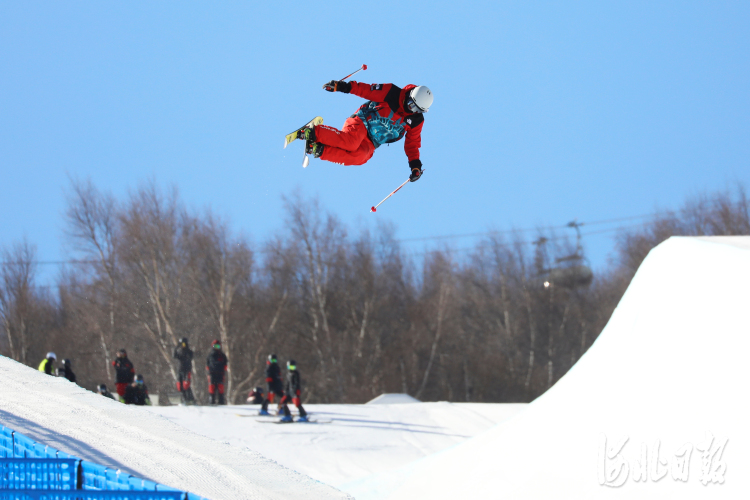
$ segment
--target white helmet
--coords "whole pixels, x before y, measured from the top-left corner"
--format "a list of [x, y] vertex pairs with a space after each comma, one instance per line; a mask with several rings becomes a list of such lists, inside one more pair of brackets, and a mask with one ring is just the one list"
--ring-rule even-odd
[[54, 352], [48, 352], [46, 356], [47, 358], [56, 360], [56, 356]]
[[420, 112], [424, 113], [428, 111], [433, 102], [433, 95], [429, 88], [425, 86], [417, 86], [410, 91], [409, 98], [407, 101], [407, 106], [413, 113]]

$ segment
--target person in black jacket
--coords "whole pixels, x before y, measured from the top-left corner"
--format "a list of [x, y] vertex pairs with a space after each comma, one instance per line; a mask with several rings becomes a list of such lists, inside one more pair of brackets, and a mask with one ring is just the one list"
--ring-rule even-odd
[[60, 376], [64, 377], [71, 382], [76, 383], [76, 376], [72, 370], [72, 367], [70, 359], [64, 359], [63, 364], [61, 368], [61, 372]]
[[179, 392], [180, 390], [182, 403], [187, 404], [194, 404], [195, 400], [191, 387], [191, 382], [193, 367], [193, 361], [194, 353], [188, 346], [188, 338], [181, 338], [173, 353], [173, 358], [177, 359], [179, 363], [178, 370], [178, 375], [177, 388]]
[[110, 398], [116, 401], [117, 399], [108, 389], [106, 385], [107, 384], [100, 384], [97, 389], [97, 392], [101, 395], [105, 397]]
[[116, 372], [116, 377], [115, 384], [117, 393], [121, 402], [125, 402], [123, 400], [127, 386], [133, 383], [135, 374], [134, 366], [127, 356], [126, 350], [122, 348], [117, 351], [117, 358], [112, 363]]
[[293, 422], [288, 405], [290, 399], [297, 408], [299, 412], [298, 422], [308, 422], [307, 414], [301, 403], [301, 379], [294, 360], [287, 361], [287, 371], [286, 378], [285, 393], [281, 401], [283, 407], [284, 415], [281, 420], [283, 422]]
[[269, 354], [267, 361], [266, 376], [266, 381], [268, 385], [268, 391], [266, 399], [263, 402], [259, 415], [269, 415], [268, 408], [269, 403], [273, 403], [275, 395], [280, 398], [277, 414], [280, 414], [282, 410], [281, 405], [281, 399], [283, 396], [283, 383], [281, 377], [281, 371], [278, 365], [277, 355], [273, 354]]
[[263, 391], [262, 387], [255, 387], [252, 392], [248, 396], [246, 402], [249, 404], [262, 404], [265, 399], [263, 395], [264, 391]]
[[224, 383], [226, 374], [228, 361], [226, 355], [221, 351], [222, 347], [220, 341], [217, 339], [212, 342], [212, 348], [207, 358], [206, 367], [208, 378], [208, 387], [211, 400], [209, 404], [217, 404], [224, 405], [226, 404]]
[[144, 382], [143, 376], [139, 374], [134, 376], [134, 381], [126, 387], [125, 393], [123, 398], [125, 404], [140, 405], [151, 405], [147, 387]]

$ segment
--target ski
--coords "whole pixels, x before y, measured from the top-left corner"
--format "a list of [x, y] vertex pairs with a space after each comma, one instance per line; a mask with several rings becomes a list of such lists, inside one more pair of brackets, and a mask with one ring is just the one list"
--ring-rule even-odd
[[[286, 135], [285, 138], [284, 149], [292, 142], [297, 139], [298, 132], [306, 128], [311, 128], [315, 126], [323, 123], [323, 117], [317, 116], [303, 126]], [[308, 152], [308, 144], [305, 144], [304, 153], [303, 168], [307, 167], [309, 163]]]
[[305, 424], [329, 424], [334, 421], [330, 419], [320, 419], [322, 420], [315, 419], [311, 419], [306, 422], [299, 422], [295, 420], [293, 421], [282, 421], [278, 419], [272, 420], [256, 420], [260, 423], [283, 424], [290, 424], [294, 423]]

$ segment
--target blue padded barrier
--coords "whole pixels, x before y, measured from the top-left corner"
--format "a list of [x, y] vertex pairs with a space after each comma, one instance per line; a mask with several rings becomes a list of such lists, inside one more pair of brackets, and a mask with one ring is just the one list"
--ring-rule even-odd
[[[33, 458], [51, 458], [47, 457], [46, 448], [48, 448], [44, 445], [35, 442], [33, 449]], [[52, 458], [56, 458], [56, 455], [55, 457], [51, 457]], [[54, 450], [55, 452], [58, 450]]]
[[14, 453], [13, 438], [13, 430], [3, 426], [0, 426], [0, 458], [12, 458]]
[[105, 490], [107, 486], [106, 469], [105, 467], [85, 461], [81, 461], [81, 466], [83, 478], [82, 490]]
[[131, 491], [142, 491], [144, 490], [143, 483], [143, 479], [132, 476], [130, 476], [129, 479], [129, 488], [127, 488]]
[[154, 482], [146, 479], [144, 479], [143, 482], [143, 491], [156, 491], [157, 487], [157, 483]]
[[129, 474], [119, 471], [117, 477], [117, 482], [118, 486], [117, 489], [123, 491], [130, 491], [130, 480], [131, 476]]
[[120, 489], [118, 481], [118, 471], [116, 470], [107, 468], [105, 471], [105, 476], [106, 486], [104, 489], [108, 490], [112, 490], [116, 491]]
[[75, 490], [77, 486], [77, 461], [73, 459], [41, 459], [8, 458], [0, 460], [0, 490], [21, 490], [34, 489], [57, 490]]
[[14, 432], [13, 436], [14, 450], [14, 458], [35, 458], [35, 448], [36, 442], [24, 435], [18, 432]]
[[208, 500], [208, 499], [196, 494], [191, 493], [187, 493], [187, 500]]
[[120, 491], [82, 491], [84, 490], [70, 491], [30, 490], [26, 490], [8, 491], [0, 491], [0, 500], [184, 500], [185, 494], [181, 492], [142, 492]]

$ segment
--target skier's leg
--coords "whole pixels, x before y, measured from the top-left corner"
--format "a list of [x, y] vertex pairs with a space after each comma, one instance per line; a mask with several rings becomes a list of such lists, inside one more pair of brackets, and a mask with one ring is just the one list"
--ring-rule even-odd
[[280, 403], [281, 404], [283, 408], [283, 412], [285, 416], [290, 417], [291, 413], [288, 407], [287, 401], [289, 399], [287, 395], [284, 395], [281, 400]]
[[301, 401], [300, 397], [293, 397], [293, 402], [298, 409], [300, 417], [305, 417], [307, 414], [302, 405], [301, 406]]
[[334, 163], [345, 165], [361, 165], [367, 162], [373, 156], [375, 148], [369, 138], [365, 138], [360, 144], [359, 148], [355, 151], [349, 151], [331, 146], [325, 146], [321, 155], [320, 159]]
[[226, 405], [225, 392], [225, 387], [223, 382], [216, 385], [218, 385], [218, 396], [219, 400], [218, 404], [222, 405]]
[[315, 142], [352, 152], [358, 150], [361, 143], [367, 136], [367, 131], [365, 126], [361, 119], [355, 116], [347, 119], [341, 131], [333, 127], [322, 125], [315, 126]]

